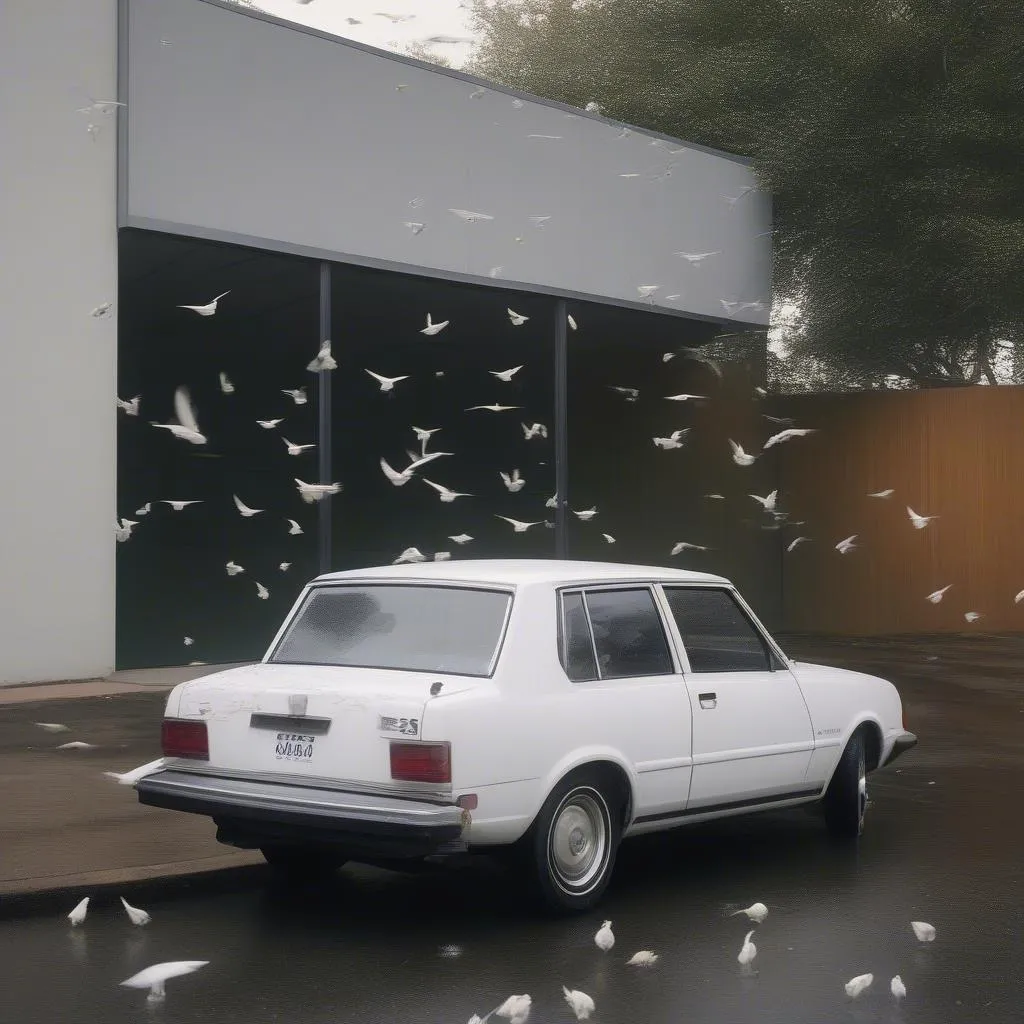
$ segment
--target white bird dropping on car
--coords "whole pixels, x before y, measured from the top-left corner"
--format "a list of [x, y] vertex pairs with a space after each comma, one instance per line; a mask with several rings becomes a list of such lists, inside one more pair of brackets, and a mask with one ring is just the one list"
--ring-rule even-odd
[[890, 990], [893, 997], [898, 1003], [906, 997], [907, 991], [900, 975], [896, 975], [891, 979], [890, 986]]
[[925, 528], [931, 520], [939, 517], [937, 515], [927, 516], [918, 515], [909, 505], [906, 509], [908, 516], [914, 528], [919, 530]]
[[835, 545], [835, 549], [841, 554], [845, 554], [852, 550], [856, 549], [855, 541], [858, 535], [851, 535], [851, 536], [842, 540]]
[[500, 1017], [506, 1018], [512, 1024], [525, 1024], [529, 1016], [532, 1003], [531, 996], [527, 994], [510, 996], [496, 1009], [492, 1013]]
[[179, 305], [178, 308], [190, 310], [204, 317], [209, 317], [216, 314], [219, 300], [227, 296], [231, 292], [227, 291], [217, 296], [207, 304], [203, 305]]
[[149, 989], [147, 1002], [159, 1002], [165, 998], [165, 984], [167, 980], [192, 973], [207, 965], [210, 961], [181, 961], [159, 963], [141, 971], [121, 983], [121, 986], [138, 989]]
[[733, 440], [729, 438], [729, 443], [732, 450], [732, 458], [735, 464], [746, 467], [752, 465], [758, 456], [747, 454], [741, 446]]
[[737, 958], [738, 962], [744, 967], [748, 967], [753, 961], [757, 954], [757, 950], [756, 945], [750, 940], [755, 931], [751, 930], [746, 935], [742, 946]]
[[151, 916], [147, 911], [132, 906], [122, 897], [119, 898], [132, 924], [138, 926], [143, 926], [151, 922]]
[[77, 926], [82, 924], [85, 920], [87, 915], [90, 897], [85, 897], [75, 906], [67, 916], [72, 926]]
[[449, 325], [450, 321], [447, 320], [436, 323], [432, 322], [431, 313], [426, 313], [426, 326], [419, 332], [429, 336], [433, 336], [441, 332]]
[[615, 937], [612, 928], [612, 922], [606, 919], [594, 937], [594, 941], [597, 947], [603, 951], [608, 951], [612, 949], [615, 943]]
[[641, 950], [634, 954], [627, 962], [627, 966], [639, 966], [644, 967], [651, 966], [658, 961], [658, 954], [648, 950]]
[[873, 982], [873, 974], [867, 973], [855, 977], [846, 983], [844, 987], [847, 996], [851, 999], [857, 999]]
[[594, 1000], [587, 994], [579, 990], [571, 990], [563, 985], [563, 994], [566, 1002], [573, 1011], [578, 1021], [588, 1020], [595, 1009]]
[[940, 603], [945, 593], [951, 588], [952, 584], [950, 584], [927, 595], [925, 599], [934, 604]]
[[307, 365], [306, 369], [310, 372], [331, 371], [337, 369], [337, 363], [331, 353], [331, 340], [324, 340], [321, 345], [317, 355]]
[[121, 785], [133, 785], [141, 779], [163, 768], [166, 761], [161, 757], [124, 773], [108, 771], [103, 772], [104, 776], [114, 779]]
[[766, 905], [760, 902], [756, 902], [748, 907], [747, 907], [734, 912], [731, 916], [736, 916], [740, 914], [744, 914], [752, 921], [757, 924], [762, 924], [768, 915], [768, 909]]
[[919, 921], [912, 921], [911, 926], [916, 938], [921, 942], [931, 942], [935, 940], [936, 934], [936, 930], [934, 926], [928, 923]]

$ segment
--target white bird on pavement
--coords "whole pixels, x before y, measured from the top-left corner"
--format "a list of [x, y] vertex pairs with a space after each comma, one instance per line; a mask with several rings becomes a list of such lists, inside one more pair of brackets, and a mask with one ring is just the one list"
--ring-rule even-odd
[[150, 989], [146, 1002], [159, 1002], [165, 998], [165, 984], [167, 980], [192, 973], [207, 965], [210, 961], [181, 961], [160, 963], [149, 967], [139, 972], [128, 979], [120, 983], [123, 987], [139, 989]]
[[606, 919], [594, 937], [594, 942], [599, 949], [606, 952], [612, 949], [615, 943], [615, 937], [612, 928], [612, 921]]
[[693, 394], [683, 393], [669, 396], [664, 396], [666, 400], [679, 401], [684, 402], [693, 399], [707, 399], [709, 396], [705, 396]]
[[286, 447], [288, 454], [292, 456], [298, 456], [308, 450], [316, 448], [316, 444], [297, 444], [290, 441], [286, 438], [282, 436], [282, 440]]
[[768, 915], [768, 909], [766, 905], [760, 902], [756, 902], [748, 907], [733, 912], [730, 916], [736, 916], [740, 914], [746, 915], [748, 919], [757, 924], [762, 924]]
[[847, 996], [851, 999], [857, 999], [866, 989], [870, 987], [873, 981], [873, 974], [867, 973], [855, 977], [846, 983], [844, 987]]
[[274, 428], [283, 421], [283, 416], [282, 418], [268, 419], [264, 420], [260, 419], [256, 420], [257, 424], [262, 428], [266, 430], [270, 430]]
[[940, 603], [944, 595], [952, 586], [952, 583], [927, 595], [925, 599], [934, 604]]
[[789, 554], [798, 547], [800, 543], [805, 542], [810, 540], [810, 538], [805, 536], [798, 536], [788, 545], [786, 550]]
[[184, 500], [170, 499], [160, 499], [160, 502], [168, 504], [176, 512], [181, 512], [185, 507], [189, 505], [203, 502], [203, 499]]
[[281, 393], [291, 397], [296, 406], [300, 406], [308, 403], [308, 398], [305, 386], [295, 389], [281, 389]]
[[511, 476], [503, 471], [498, 472], [505, 486], [509, 492], [514, 493], [521, 491], [525, 485], [526, 481], [520, 475], [519, 468], [513, 470]]
[[141, 779], [163, 768], [166, 761], [161, 757], [124, 773], [119, 773], [111, 771], [103, 771], [104, 776], [116, 780], [119, 785], [133, 785]]
[[508, 405], [501, 405], [496, 403], [491, 405], [476, 405], [472, 407], [468, 407], [465, 411], [483, 410], [497, 413], [505, 411], [520, 409], [520, 406]]
[[142, 909], [134, 907], [127, 902], [123, 896], [119, 898], [132, 924], [138, 926], [143, 926], [151, 922], [151, 915], [146, 911]]
[[421, 478], [425, 483], [436, 491], [443, 503], [453, 503], [457, 498], [467, 496], [474, 496], [466, 492], [456, 492], [442, 485], [436, 483], [426, 478]]
[[117, 542], [122, 543], [127, 541], [130, 537], [135, 526], [137, 526], [139, 522], [122, 517], [119, 521], [115, 522], [115, 538]]
[[336, 369], [338, 364], [331, 354], [331, 340], [323, 340], [316, 356], [307, 365], [306, 369], [310, 372], [332, 371]]
[[546, 425], [536, 422], [531, 425], [521, 424], [524, 434], [524, 438], [528, 441], [536, 437], [541, 437], [545, 439], [548, 437], [548, 430]]
[[672, 548], [670, 554], [674, 556], [679, 554], [686, 550], [692, 550], [705, 552], [710, 550], [708, 547], [681, 541], [675, 543]]
[[526, 522], [520, 521], [504, 516], [497, 515], [495, 517], [503, 520], [512, 525], [515, 533], [525, 533], [531, 527], [535, 525], [540, 525], [540, 521], [532, 522]]
[[755, 931], [751, 930], [746, 935], [737, 959], [741, 966], [748, 967], [753, 961], [757, 954], [757, 950], [756, 945], [750, 940]]
[[890, 986], [890, 991], [893, 997], [898, 1003], [906, 997], [907, 991], [900, 975], [896, 975], [891, 979]]
[[56, 747], [57, 750], [85, 750], [96, 749], [98, 745], [82, 741], [74, 741], [63, 744]]
[[251, 508], [244, 504], [237, 495], [233, 495], [234, 504], [242, 516], [248, 518], [261, 513], [266, 510]]
[[686, 435], [690, 432], [691, 428], [684, 428], [675, 431], [668, 437], [654, 437], [653, 440], [654, 445], [664, 450], [680, 449], [684, 446]]
[[376, 373], [368, 368], [364, 371], [380, 383], [380, 391], [384, 393], [393, 391], [396, 383], [401, 381], [407, 379], [409, 375], [402, 375], [390, 378]]
[[225, 567], [228, 575], [233, 576], [245, 572], [245, 569], [241, 566], [237, 564], [233, 560], [227, 562]]
[[856, 549], [855, 541], [858, 535], [851, 535], [851, 536], [842, 540], [835, 545], [835, 549], [841, 554], [845, 554]]
[[209, 317], [216, 314], [219, 300], [231, 293], [227, 291], [217, 296], [207, 304], [203, 305], [179, 305], [178, 308], [188, 309], [204, 317]]
[[916, 938], [921, 942], [931, 942], [935, 940], [936, 936], [936, 930], [934, 926], [926, 922], [916, 921], [912, 921], [911, 926]]
[[741, 445], [737, 444], [734, 440], [729, 439], [729, 443], [732, 450], [732, 458], [735, 464], [746, 467], [752, 465], [759, 456], [752, 455], [745, 452]]
[[222, 393], [227, 395], [235, 392], [235, 386], [230, 380], [225, 372], [221, 371], [219, 374], [219, 382]]
[[894, 488], [889, 488], [875, 492], [871, 492], [866, 496], [882, 499], [888, 499], [894, 492]]
[[177, 421], [164, 424], [152, 421], [152, 425], [169, 431], [177, 438], [196, 445], [203, 445], [207, 443], [207, 438], [200, 432], [194, 407], [191, 401], [188, 389], [180, 385], [176, 390], [174, 396], [174, 404]]
[[518, 313], [510, 308], [507, 308], [508, 315], [513, 326], [520, 326], [528, 320], [528, 316]]
[[938, 517], [938, 515], [926, 516], [919, 515], [908, 505], [906, 509], [908, 516], [914, 528], [919, 530], [925, 528], [930, 521]]
[[294, 519], [285, 519], [289, 524], [289, 535], [302, 535], [304, 532], [301, 526]]
[[257, 589], [257, 597], [262, 600], [266, 600], [270, 597], [269, 590], [263, 584], [257, 581], [254, 581]]
[[141, 396], [136, 396], [129, 400], [124, 400], [116, 397], [116, 403], [117, 407], [123, 410], [128, 416], [138, 416], [140, 407]]
[[500, 371], [489, 371], [489, 373], [498, 379], [504, 382], [511, 382], [512, 378], [522, 369], [524, 364], [508, 369]]
[[433, 336], [439, 333], [449, 325], [450, 321], [447, 320], [436, 323], [432, 321], [430, 312], [426, 316], [426, 326], [419, 332], [429, 336]]
[[457, 544], [462, 545], [468, 543], [474, 539], [472, 536], [465, 533], [462, 533], [457, 535], [451, 535], [447, 538]]
[[578, 1021], [588, 1020], [595, 1009], [594, 1000], [587, 994], [578, 990], [571, 990], [563, 985], [563, 994], [566, 1002], [573, 1011]]
[[409, 465], [401, 472], [395, 470], [382, 456], [379, 460], [380, 466], [388, 480], [396, 487], [401, 487], [409, 482], [417, 469], [441, 457], [449, 456], [453, 453], [437, 452], [417, 458], [413, 458]]
[[35, 725], [47, 732], [52, 733], [60, 733], [70, 731], [70, 729], [67, 725], [60, 723], [36, 722]]
[[777, 488], [771, 492], [768, 496], [764, 497], [754, 494], [749, 494], [749, 496], [759, 503], [765, 511], [771, 512], [775, 510], [778, 492]]
[[70, 912], [67, 917], [73, 926], [81, 925], [85, 920], [87, 915], [90, 897], [85, 897]]
[[590, 521], [596, 516], [597, 512], [596, 506], [590, 509], [579, 511], [573, 510], [573, 513], [582, 521]]
[[818, 431], [816, 428], [787, 428], [771, 436], [764, 444], [763, 449], [764, 450], [794, 438], [807, 436]]
[[[327, 495], [337, 495], [342, 489], [342, 485], [339, 481], [327, 484], [305, 482], [293, 477], [302, 500], [308, 504], [320, 501]], [[296, 532], [291, 529], [291, 533]]]
[[405, 563], [422, 562], [426, 560], [425, 556], [415, 547], [407, 547], [392, 564], [396, 565]]
[[641, 950], [636, 953], [626, 962], [628, 966], [639, 966], [644, 967], [653, 966], [659, 958], [657, 954], [649, 950]]

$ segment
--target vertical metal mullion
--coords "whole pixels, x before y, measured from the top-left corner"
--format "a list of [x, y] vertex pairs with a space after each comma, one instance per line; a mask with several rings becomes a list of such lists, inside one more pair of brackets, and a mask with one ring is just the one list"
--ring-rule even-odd
[[[318, 479], [320, 483], [332, 483], [332, 462], [331, 371], [322, 370], [317, 374], [318, 448]], [[318, 544], [319, 573], [330, 572], [332, 553], [332, 516], [334, 496], [328, 495], [319, 503]], [[331, 335], [331, 264], [322, 261], [319, 270], [319, 332], [320, 344], [329, 339]]]
[[568, 417], [567, 402], [568, 368], [567, 305], [565, 299], [557, 299], [555, 311], [555, 392], [554, 396], [555, 472], [555, 491], [557, 498], [555, 519], [556, 529], [555, 543], [557, 559], [568, 558]]

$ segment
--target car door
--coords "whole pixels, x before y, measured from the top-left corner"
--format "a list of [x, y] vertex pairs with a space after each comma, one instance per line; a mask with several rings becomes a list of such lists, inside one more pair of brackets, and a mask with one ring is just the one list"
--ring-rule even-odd
[[796, 678], [729, 587], [663, 585], [663, 593], [685, 653], [684, 673], [693, 716], [693, 768], [687, 811], [714, 810], [813, 795], [805, 779], [814, 748], [813, 725]]
[[632, 584], [623, 586], [595, 586], [562, 591], [560, 655], [567, 675], [575, 687], [573, 705], [579, 709], [580, 733], [589, 745], [610, 747], [623, 753], [638, 773], [634, 817], [658, 821], [679, 813], [685, 807], [689, 790], [691, 766], [691, 708], [686, 688], [653, 586]]

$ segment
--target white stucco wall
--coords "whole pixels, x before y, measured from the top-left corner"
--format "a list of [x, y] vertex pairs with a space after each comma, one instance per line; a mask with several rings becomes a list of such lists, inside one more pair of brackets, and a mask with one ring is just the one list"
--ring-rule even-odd
[[[0, 10], [0, 439], [0, 684], [107, 675], [114, 663], [115, 557], [113, 528], [115, 514], [116, 218], [116, 116], [75, 112], [91, 100], [116, 98], [116, 0], [2, 0]], [[90, 312], [104, 302], [114, 303], [109, 319], [94, 319]], [[100, 127], [94, 139], [86, 127], [92, 122]]]

